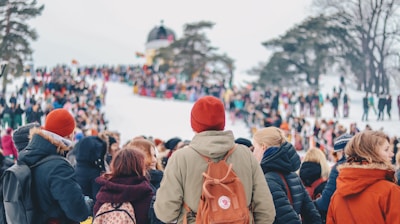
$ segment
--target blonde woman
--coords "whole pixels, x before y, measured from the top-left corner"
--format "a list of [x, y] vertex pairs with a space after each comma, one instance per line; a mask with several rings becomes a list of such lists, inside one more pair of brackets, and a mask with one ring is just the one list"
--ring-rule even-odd
[[331, 168], [325, 155], [323, 151], [318, 148], [314, 147], [309, 150], [308, 150], [303, 159], [303, 162], [313, 162], [317, 163], [321, 165], [321, 177], [326, 178], [328, 178], [330, 173], [330, 170]]
[[258, 130], [253, 136], [254, 155], [261, 165], [266, 180], [268, 184], [273, 197], [276, 213], [274, 224], [285, 223], [321, 223], [321, 218], [310, 198], [299, 177], [295, 172], [300, 168], [300, 158], [293, 146], [286, 139], [282, 130], [275, 127], [269, 127]]
[[388, 136], [384, 133], [380, 131], [364, 131], [356, 134], [347, 144], [345, 150], [347, 157], [347, 161], [338, 167], [339, 173], [337, 180], [337, 187], [336, 191], [332, 197], [328, 211], [327, 219], [327, 223], [400, 223], [400, 216], [398, 210], [400, 207], [400, 187], [395, 183], [394, 168], [391, 162], [393, 155]]
[[323, 190], [326, 184], [326, 181], [329, 175], [330, 168], [324, 153], [320, 149], [316, 148], [312, 148], [307, 151], [304, 157], [304, 159], [299, 171], [300, 177], [308, 192], [312, 200], [314, 200], [321, 196]]

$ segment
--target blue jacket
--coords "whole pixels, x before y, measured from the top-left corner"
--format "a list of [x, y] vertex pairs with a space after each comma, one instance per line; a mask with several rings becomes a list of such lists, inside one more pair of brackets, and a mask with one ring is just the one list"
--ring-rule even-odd
[[[321, 223], [321, 218], [318, 211], [317, 211], [299, 177], [295, 172], [300, 166], [300, 158], [291, 143], [285, 142], [277, 149], [269, 148], [264, 154], [264, 156], [261, 162], [261, 166], [273, 197], [276, 211], [276, 217], [274, 223], [276, 224], [285, 223], [283, 224], [292, 223], [308, 223], [312, 224]], [[287, 192], [286, 182], [292, 197], [293, 204], [290, 203]], [[273, 154], [268, 153], [269, 150], [275, 150]]]
[[[39, 209], [35, 214], [33, 223], [41, 224], [46, 223], [51, 218], [57, 219], [62, 224], [84, 221], [91, 213], [90, 208], [86, 203], [80, 187], [76, 180], [74, 169], [67, 160], [58, 159], [46, 162], [32, 169], [32, 194], [34, 206]], [[62, 142], [61, 136], [57, 138], [39, 129], [33, 129], [34, 131], [32, 138], [25, 150], [21, 151], [19, 159], [28, 165], [32, 165], [47, 156], [52, 155], [57, 155], [57, 148], [65, 149], [69, 148]]]
[[336, 180], [338, 176], [339, 172], [338, 174], [337, 166], [345, 162], [346, 161], [345, 157], [342, 157], [332, 168], [326, 185], [322, 193], [321, 197], [315, 200], [315, 204], [318, 210], [323, 212], [327, 212], [330, 202], [332, 196], [336, 190]]

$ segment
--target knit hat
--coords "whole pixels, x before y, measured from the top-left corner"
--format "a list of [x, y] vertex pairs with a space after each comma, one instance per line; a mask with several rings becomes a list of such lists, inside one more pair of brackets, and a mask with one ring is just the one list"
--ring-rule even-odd
[[211, 96], [205, 96], [196, 101], [196, 102], [193, 106], [191, 112], [191, 126], [194, 131], [198, 133], [209, 130], [217, 130], [219, 131], [224, 130], [225, 124], [225, 111], [223, 103], [218, 98]]
[[312, 183], [321, 177], [321, 168], [320, 164], [313, 162], [303, 162], [301, 166], [299, 171], [299, 175], [305, 186], [311, 186]]
[[176, 147], [178, 143], [182, 141], [180, 138], [174, 137], [176, 138], [172, 138], [168, 140], [165, 144], [165, 147], [168, 149], [172, 150]]
[[44, 129], [45, 130], [49, 131], [63, 137], [69, 136], [74, 131], [75, 127], [75, 121], [72, 115], [67, 110], [60, 108], [61, 109], [56, 109], [51, 111], [46, 117]]
[[244, 145], [250, 148], [251, 147], [253, 146], [250, 140], [243, 138], [237, 138], [235, 141], [235, 143]]
[[40, 125], [39, 124], [35, 122], [36, 123], [29, 123], [16, 129], [13, 133], [13, 138], [14, 144], [18, 151], [25, 149], [29, 142], [30, 129], [34, 128], [35, 127], [40, 127]]
[[346, 134], [341, 135], [335, 139], [334, 144], [334, 152], [337, 152], [344, 149], [347, 144], [353, 136], [349, 134], [345, 133]]

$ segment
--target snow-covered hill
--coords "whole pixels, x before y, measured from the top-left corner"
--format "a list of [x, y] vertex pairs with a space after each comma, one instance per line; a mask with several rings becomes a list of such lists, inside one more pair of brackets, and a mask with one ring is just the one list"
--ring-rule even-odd
[[[193, 103], [171, 100], [156, 99], [134, 95], [132, 87], [122, 83], [108, 82], [108, 93], [104, 110], [109, 121], [109, 129], [119, 131], [122, 135], [122, 142], [136, 136], [143, 135], [166, 140], [175, 136], [190, 140], [194, 136], [190, 126], [190, 110]], [[350, 124], [356, 122], [360, 130], [364, 129], [367, 123], [374, 129], [382, 129], [391, 136], [400, 134], [400, 125], [397, 106], [395, 101], [397, 96], [393, 96], [392, 120], [376, 121], [377, 116], [370, 110], [369, 122], [362, 122], [361, 117], [363, 112], [362, 103], [363, 92], [355, 91], [350, 83], [347, 83], [347, 91], [351, 101], [349, 118], [338, 118], [339, 122], [349, 129]], [[330, 75], [321, 77], [321, 90], [324, 96], [327, 94], [332, 95], [333, 86], [339, 86], [339, 77]], [[250, 138], [250, 132], [243, 122], [237, 122], [233, 126], [226, 115], [226, 129], [234, 131], [235, 137], [241, 137]], [[330, 103], [326, 103], [322, 110], [322, 117], [328, 119], [333, 119], [332, 107]], [[340, 105], [340, 114], [343, 108]], [[309, 118], [312, 123], [314, 118]], [[387, 119], [386, 113], [384, 118]]]

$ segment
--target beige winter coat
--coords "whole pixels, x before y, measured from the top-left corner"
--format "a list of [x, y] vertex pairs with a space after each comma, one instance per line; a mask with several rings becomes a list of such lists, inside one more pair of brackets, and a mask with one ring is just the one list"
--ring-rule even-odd
[[[169, 223], [178, 220], [178, 223], [182, 223], [184, 212], [183, 201], [196, 213], [200, 197], [203, 178], [201, 173], [207, 170], [207, 162], [198, 153], [217, 160], [221, 159], [235, 144], [232, 131], [205, 131], [195, 135], [189, 146], [185, 147], [174, 152], [168, 162], [160, 188], [158, 189], [154, 208], [158, 218], [164, 222]], [[266, 182], [262, 171], [260, 165], [247, 147], [242, 145], [237, 145], [236, 149], [230, 157], [226, 161], [233, 164], [233, 169], [243, 183], [246, 194], [248, 205], [253, 204], [254, 208], [253, 216], [256, 224], [264, 224], [273, 223], [275, 216], [275, 210], [273, 200], [268, 186]], [[196, 222], [193, 220], [189, 220], [188, 224]]]

